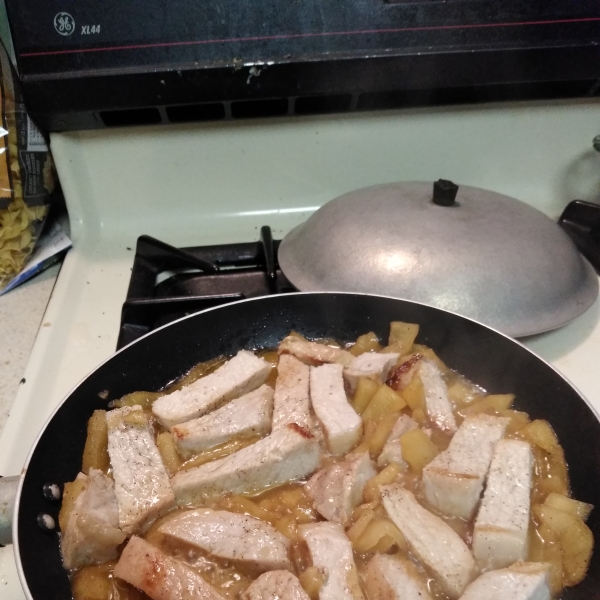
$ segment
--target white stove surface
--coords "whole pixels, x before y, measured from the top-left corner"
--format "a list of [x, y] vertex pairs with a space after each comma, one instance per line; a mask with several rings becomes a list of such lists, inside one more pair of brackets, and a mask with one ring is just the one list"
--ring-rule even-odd
[[[53, 137], [52, 146], [71, 216], [74, 248], [67, 256], [43, 321], [51, 324], [40, 329], [22, 385], [0, 439], [0, 474], [19, 474], [38, 432], [61, 400], [86, 375], [115, 351], [122, 303], [125, 299], [137, 236], [145, 233], [179, 246], [258, 240], [260, 225], [269, 224], [278, 238], [328, 200], [351, 189], [392, 181], [449, 178], [458, 183], [488, 188], [526, 201], [555, 219], [572, 198], [597, 200], [600, 193], [600, 157], [590, 149], [600, 118], [600, 103], [578, 102], [425, 110], [240, 124], [201, 125], [60, 134]], [[525, 344], [551, 363], [585, 395], [596, 411], [600, 413], [600, 383], [596, 374], [600, 355], [600, 304], [598, 300], [586, 313], [562, 329], [523, 340]], [[26, 596], [19, 583], [11, 546], [0, 550], [0, 597], [4, 600], [21, 600]]]

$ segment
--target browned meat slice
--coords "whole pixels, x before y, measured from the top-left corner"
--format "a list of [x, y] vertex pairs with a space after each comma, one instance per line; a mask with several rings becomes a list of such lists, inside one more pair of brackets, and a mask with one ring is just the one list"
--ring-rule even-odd
[[67, 570], [77, 569], [86, 565], [102, 563], [117, 557], [117, 547], [124, 541], [126, 536], [119, 528], [119, 517], [117, 501], [114, 490], [114, 482], [100, 471], [95, 469], [90, 469], [89, 477], [82, 473], [78, 474], [78, 480], [83, 480], [83, 489], [77, 496], [67, 518], [67, 524], [61, 535], [61, 549], [64, 565]]
[[130, 540], [123, 552], [113, 572], [114, 576], [125, 581], [144, 592], [153, 600], [224, 600], [222, 596], [199, 575], [185, 564], [169, 557], [158, 549], [141, 538], [133, 536]]

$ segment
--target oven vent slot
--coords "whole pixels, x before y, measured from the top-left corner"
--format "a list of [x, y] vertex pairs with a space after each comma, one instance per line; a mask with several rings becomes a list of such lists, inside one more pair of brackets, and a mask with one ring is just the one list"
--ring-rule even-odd
[[202, 104], [197, 104], [174, 106], [170, 106], [166, 107], [166, 114], [169, 122], [177, 123], [180, 122], [205, 121], [213, 121], [225, 119], [226, 114], [224, 103], [204, 103]]
[[271, 99], [263, 99], [240, 101], [235, 101], [231, 102], [231, 114], [234, 119], [261, 118], [267, 117], [282, 116], [288, 114], [289, 110], [289, 102], [287, 98], [275, 98]]
[[175, 123], [247, 119], [297, 115], [299, 116], [421, 107], [508, 101], [556, 99], [592, 96], [600, 94], [600, 84], [594, 80], [572, 80], [574, 81], [496, 84], [481, 86], [468, 86], [434, 89], [391, 90], [373, 93], [349, 94], [337, 94], [212, 102], [104, 111], [98, 114], [106, 127], [156, 124], [162, 122]]
[[351, 109], [352, 99], [352, 95], [348, 94], [340, 94], [338, 95], [328, 95], [318, 96], [296, 97], [294, 105], [294, 113], [297, 115], [306, 115], [327, 114], [343, 112], [347, 112]]
[[107, 127], [142, 125], [148, 125], [163, 122], [158, 108], [140, 108], [138, 109], [131, 109], [103, 111], [99, 113], [103, 123]]

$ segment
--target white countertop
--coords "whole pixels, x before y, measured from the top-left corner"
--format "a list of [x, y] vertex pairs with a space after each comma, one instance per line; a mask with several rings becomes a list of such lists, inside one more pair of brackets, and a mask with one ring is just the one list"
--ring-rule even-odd
[[39, 327], [51, 325], [41, 322], [60, 268], [58, 263], [0, 298], [0, 433], [3, 428], [11, 408], [24, 373]]

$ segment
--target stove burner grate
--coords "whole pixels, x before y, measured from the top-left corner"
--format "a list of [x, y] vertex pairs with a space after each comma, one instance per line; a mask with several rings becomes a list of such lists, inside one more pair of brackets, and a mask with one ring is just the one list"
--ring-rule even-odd
[[280, 241], [273, 240], [271, 230], [268, 226], [263, 226], [258, 242], [216, 245], [179, 249], [148, 236], [139, 236], [127, 297], [122, 309], [121, 323], [117, 345], [119, 349], [158, 327], [195, 312], [241, 299], [297, 291], [280, 271], [277, 259], [277, 251]]

